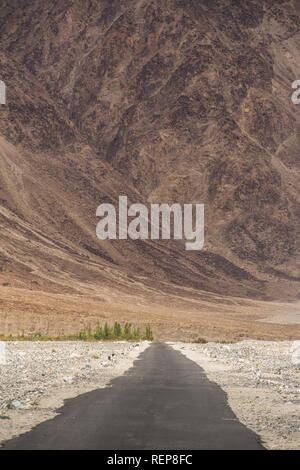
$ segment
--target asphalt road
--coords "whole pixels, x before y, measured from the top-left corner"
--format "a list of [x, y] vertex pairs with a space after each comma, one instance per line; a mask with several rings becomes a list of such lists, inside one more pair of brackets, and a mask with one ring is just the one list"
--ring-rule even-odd
[[113, 380], [108, 388], [96, 390], [66, 401], [64, 406], [59, 410], [60, 414], [53, 419], [42, 423], [27, 433], [5, 443], [4, 449], [78, 449], [135, 450], [148, 449], [152, 450], [241, 449], [263, 449], [259, 437], [240, 423], [226, 402], [226, 395], [216, 384], [209, 381], [204, 372], [199, 366], [166, 344], [153, 344], [142, 354], [127, 374]]

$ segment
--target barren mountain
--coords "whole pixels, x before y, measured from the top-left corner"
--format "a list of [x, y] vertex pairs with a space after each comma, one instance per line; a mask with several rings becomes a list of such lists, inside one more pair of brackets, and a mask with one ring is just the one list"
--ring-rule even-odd
[[[0, 79], [6, 83], [7, 103], [0, 106], [0, 283], [3, 287], [2, 313], [23, 311], [19, 304], [8, 305], [19, 290], [61, 295], [75, 295], [101, 303], [130, 298], [132, 304], [150, 305], [154, 297], [172, 308], [184, 297], [194, 312], [212, 304], [248, 304], [246, 299], [292, 301], [299, 299], [299, 260], [300, 107], [291, 103], [292, 82], [300, 77], [300, 5], [298, 1], [270, 0], [163, 0], [65, 0], [46, 2], [39, 0], [0, 0]], [[116, 204], [121, 194], [127, 195], [131, 203], [205, 203], [205, 245], [202, 251], [187, 252], [180, 241], [99, 241], [96, 236], [96, 208], [102, 201]]]

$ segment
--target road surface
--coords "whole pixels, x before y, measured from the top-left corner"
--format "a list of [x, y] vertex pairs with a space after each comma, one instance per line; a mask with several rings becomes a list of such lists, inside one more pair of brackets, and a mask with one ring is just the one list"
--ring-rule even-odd
[[78, 449], [135, 450], [148, 449], [152, 450], [241, 449], [263, 449], [258, 436], [239, 422], [227, 403], [225, 394], [220, 387], [208, 380], [202, 368], [179, 352], [164, 344], [154, 343], [140, 355], [134, 366], [124, 375], [113, 380], [109, 386], [103, 389], [96, 390], [66, 401], [56, 417], [40, 424], [25, 434], [6, 442], [2, 449]]

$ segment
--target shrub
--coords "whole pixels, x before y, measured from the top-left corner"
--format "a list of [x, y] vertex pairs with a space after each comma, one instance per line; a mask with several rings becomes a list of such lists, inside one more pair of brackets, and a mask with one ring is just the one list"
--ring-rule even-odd
[[207, 340], [201, 337], [197, 338], [197, 339], [193, 341], [193, 343], [204, 344], [208, 343], [207, 342]]

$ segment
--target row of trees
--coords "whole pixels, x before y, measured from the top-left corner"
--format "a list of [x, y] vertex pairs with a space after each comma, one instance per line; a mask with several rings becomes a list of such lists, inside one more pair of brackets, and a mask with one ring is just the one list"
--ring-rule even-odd
[[99, 322], [99, 320], [96, 324], [95, 328], [92, 328], [90, 324], [84, 326], [82, 330], [78, 333], [78, 339], [83, 340], [122, 340], [120, 339], [129, 340], [146, 340], [153, 341], [153, 336], [149, 323], [145, 328], [144, 332], [142, 334], [140, 328], [132, 327], [131, 323], [125, 323], [124, 328], [116, 321], [112, 327], [106, 322], [102, 327]]

